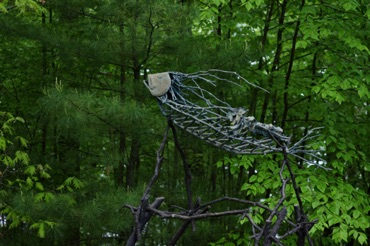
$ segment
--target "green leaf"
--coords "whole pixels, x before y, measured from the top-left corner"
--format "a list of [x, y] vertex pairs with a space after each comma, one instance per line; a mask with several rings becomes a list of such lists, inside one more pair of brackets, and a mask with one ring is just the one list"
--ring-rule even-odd
[[320, 206], [321, 202], [320, 204], [320, 201], [316, 200], [314, 202], [313, 200], [312, 207], [313, 209], [318, 208], [316, 207]]
[[15, 163], [11, 157], [7, 156], [5, 156], [3, 160], [2, 160], [5, 165], [7, 166], [14, 167]]
[[347, 242], [348, 234], [346, 230], [340, 230], [339, 233], [339, 238], [344, 241]]
[[346, 1], [343, 5], [343, 7], [345, 11], [354, 10], [360, 5], [354, 1], [348, 0], [350, 1]]
[[329, 216], [328, 219], [328, 225], [331, 226], [341, 222], [342, 220], [339, 216], [333, 215], [335, 216], [331, 216], [329, 220]]
[[367, 86], [363, 84], [361, 84], [358, 89], [358, 94], [360, 98], [365, 98], [363, 97], [370, 98], [370, 94], [369, 90]]
[[357, 239], [358, 235], [359, 235], [357, 231], [356, 230], [352, 230], [349, 232], [349, 236], [353, 235], [354, 239]]
[[65, 185], [64, 186], [63, 184], [59, 186], [55, 189], [59, 191], [60, 191], [64, 189], [65, 187]]
[[354, 219], [357, 219], [361, 214], [362, 213], [358, 210], [354, 210], [352, 214]]
[[7, 145], [7, 140], [5, 138], [1, 137], [0, 138], [0, 150], [5, 150]]
[[35, 196], [35, 201], [38, 202], [42, 201], [44, 198], [45, 193], [43, 192], [39, 192], [41, 193], [37, 193]]
[[41, 177], [47, 179], [51, 178], [51, 175], [48, 173], [44, 171], [43, 170], [40, 174]]
[[250, 184], [251, 183], [257, 180], [257, 176], [256, 175], [252, 175], [249, 180]]
[[244, 183], [241, 188], [241, 191], [248, 190], [251, 185], [247, 183]]
[[26, 165], [28, 165], [30, 161], [30, 159], [27, 153], [18, 150], [17, 152], [16, 150], [15, 157], [16, 155], [15, 161], [19, 161]]
[[8, 11], [4, 4], [2, 3], [0, 3], [0, 14], [2, 12], [3, 13], [7, 13]]
[[235, 244], [231, 242], [227, 242], [223, 245], [228, 246], [235, 246]]
[[35, 185], [36, 189], [40, 190], [41, 191], [45, 190], [44, 189], [43, 185], [39, 182], [36, 182]]
[[39, 226], [38, 231], [38, 235], [40, 238], [44, 238], [45, 236], [45, 227], [44, 223], [40, 223]]
[[325, 193], [326, 187], [326, 183], [324, 182], [319, 182], [321, 183], [317, 183], [316, 186], [320, 192]]
[[28, 145], [28, 143], [26, 139], [22, 137], [18, 136], [17, 138], [23, 147], [27, 147]]
[[218, 161], [216, 164], [217, 168], [219, 168], [223, 166], [225, 164], [221, 161]]
[[46, 202], [48, 202], [55, 199], [55, 195], [54, 194], [50, 192], [46, 192], [44, 198]]
[[28, 166], [27, 166], [24, 172], [26, 174], [31, 175], [31, 176], [36, 174], [36, 167], [32, 165]]
[[369, 7], [366, 11], [366, 15], [369, 20], [370, 18], [370, 9]]
[[366, 234], [362, 233], [359, 233], [358, 242], [362, 245], [363, 244], [367, 241], [367, 237]]
[[32, 187], [33, 183], [33, 180], [29, 177], [27, 177], [26, 182], [26, 184], [30, 187]]
[[304, 40], [301, 40], [297, 41], [296, 47], [298, 48], [302, 48], [305, 49], [307, 47], [308, 43], [308, 41]]

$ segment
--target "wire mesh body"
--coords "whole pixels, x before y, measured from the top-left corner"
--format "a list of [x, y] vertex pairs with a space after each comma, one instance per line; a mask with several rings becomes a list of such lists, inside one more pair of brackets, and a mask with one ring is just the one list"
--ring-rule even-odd
[[249, 116], [247, 110], [241, 107], [233, 107], [209, 91], [213, 88], [223, 88], [223, 86], [236, 86], [240, 91], [243, 88], [251, 86], [256, 87], [268, 93], [265, 89], [251, 83], [236, 73], [222, 70], [211, 70], [207, 71], [203, 71], [192, 74], [186, 74], [178, 72], [171, 72], [149, 75], [149, 80], [146, 84], [147, 87], [158, 100], [162, 114], [169, 118], [180, 128], [214, 146], [236, 154], [265, 154], [275, 152], [281, 152], [282, 148], [286, 148], [287, 152], [302, 159], [297, 153], [304, 153], [316, 158], [315, 152], [308, 151], [305, 147], [300, 145], [310, 139], [315, 137], [310, 133], [288, 148], [290, 142], [290, 138], [284, 135], [283, 130], [279, 127], [269, 124], [258, 122], [253, 116]]
[[267, 137], [260, 138], [259, 136], [253, 136], [248, 129], [238, 132], [233, 129], [233, 125], [231, 125], [228, 117], [221, 115], [210, 108], [184, 105], [169, 100], [166, 104], [161, 104], [161, 109], [163, 114], [168, 117], [179, 127], [199, 138], [216, 147], [224, 149], [224, 150], [238, 154], [263, 154], [282, 150], [276, 146], [276, 142]]

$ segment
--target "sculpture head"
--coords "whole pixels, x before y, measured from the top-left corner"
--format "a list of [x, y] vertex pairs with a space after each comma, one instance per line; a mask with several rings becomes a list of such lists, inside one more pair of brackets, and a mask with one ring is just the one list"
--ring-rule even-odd
[[153, 96], [158, 97], [162, 96], [167, 93], [171, 86], [171, 80], [170, 76], [168, 72], [162, 72], [164, 73], [149, 74], [148, 77], [148, 81], [146, 84], [147, 87]]

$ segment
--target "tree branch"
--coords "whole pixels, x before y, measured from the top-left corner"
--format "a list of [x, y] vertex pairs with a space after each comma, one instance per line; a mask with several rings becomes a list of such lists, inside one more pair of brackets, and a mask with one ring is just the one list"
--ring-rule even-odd
[[[149, 220], [152, 214], [147, 212], [152, 208], [155, 209], [159, 207], [159, 205], [163, 202], [164, 198], [158, 198], [149, 206], [148, 204], [149, 194], [153, 185], [159, 177], [159, 173], [163, 160], [163, 152], [167, 138], [169, 129], [169, 125], [166, 130], [161, 144], [157, 152], [157, 160], [154, 172], [154, 174], [148, 184], [144, 192], [139, 205], [136, 210], [135, 215], [134, 213], [135, 223], [134, 228], [132, 233], [126, 245], [127, 246], [131, 246], [135, 245], [136, 241], [140, 240], [141, 233], [145, 225]], [[132, 207], [130, 211], [135, 211]]]

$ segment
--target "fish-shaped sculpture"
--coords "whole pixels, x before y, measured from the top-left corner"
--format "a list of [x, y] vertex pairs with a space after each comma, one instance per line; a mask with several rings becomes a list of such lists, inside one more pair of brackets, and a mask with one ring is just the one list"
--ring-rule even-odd
[[153, 96], [157, 98], [161, 109], [162, 114], [172, 120], [175, 125], [182, 129], [212, 145], [230, 152], [238, 154], [265, 154], [275, 152], [281, 152], [282, 148], [286, 148], [287, 152], [297, 157], [302, 158], [298, 153], [302, 152], [316, 158], [316, 156], [306, 149], [298, 147], [308, 138], [313, 138], [306, 136], [288, 148], [290, 144], [290, 138], [284, 134], [283, 129], [272, 124], [268, 124], [257, 121], [254, 116], [248, 114], [248, 110], [242, 107], [233, 107], [228, 103], [219, 98], [211, 92], [206, 87], [215, 87], [221, 83], [226, 83], [243, 88], [243, 86], [252, 86], [267, 92], [266, 90], [258, 86], [247, 81], [246, 79], [234, 72], [212, 69], [214, 70], [202, 71], [191, 74], [187, 74], [179, 72], [166, 72], [149, 74], [145, 84]]

